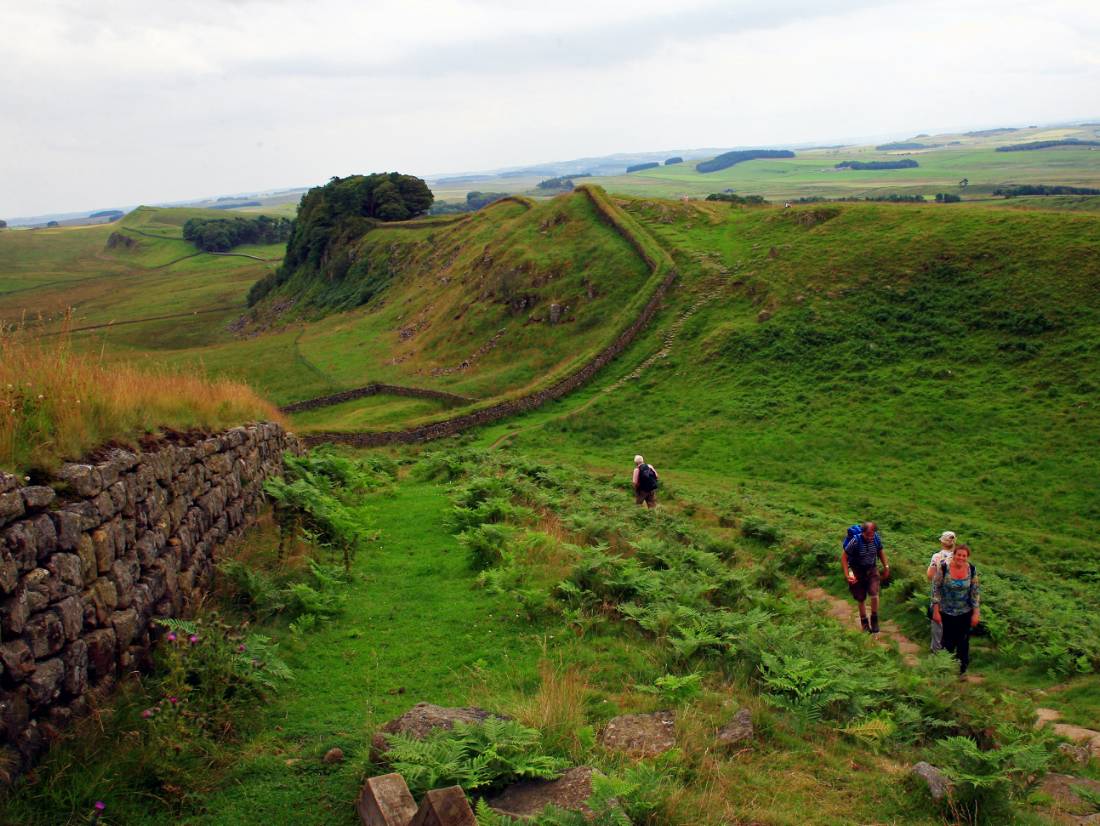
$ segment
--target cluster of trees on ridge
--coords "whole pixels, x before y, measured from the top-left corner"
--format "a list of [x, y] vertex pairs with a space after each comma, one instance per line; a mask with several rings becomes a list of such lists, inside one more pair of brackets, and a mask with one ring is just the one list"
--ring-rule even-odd
[[538, 189], [549, 190], [571, 190], [575, 187], [573, 178], [578, 178], [591, 177], [591, 173], [579, 173], [569, 176], [563, 176], [551, 178], [541, 181], [536, 185]]
[[678, 164], [683, 162], [683, 158], [680, 156], [676, 156], [668, 158], [664, 162], [665, 166]]
[[876, 146], [875, 149], [880, 151], [903, 150], [907, 150], [933, 148], [939, 145], [929, 145], [916, 142], [893, 142]]
[[696, 164], [696, 170], [701, 173], [707, 173], [721, 170], [745, 161], [760, 159], [791, 158], [795, 157], [795, 152], [788, 150], [738, 150], [721, 154], [712, 159]]
[[1077, 147], [1082, 146], [1087, 147], [1100, 146], [1100, 141], [1071, 138], [1070, 139], [1037, 141], [1019, 144], [997, 147], [995, 151], [1000, 152], [1027, 151], [1044, 149], [1064, 146]]
[[183, 226], [183, 239], [193, 243], [200, 249], [207, 252], [224, 252], [243, 244], [269, 244], [286, 242], [290, 238], [293, 222], [285, 217], [273, 218], [263, 214], [254, 218], [239, 217], [210, 219], [204, 218], [192, 218], [187, 220]]
[[351, 264], [347, 247], [379, 222], [403, 220], [426, 214], [432, 205], [434, 197], [424, 180], [414, 176], [393, 172], [332, 178], [327, 184], [309, 189], [300, 201], [297, 218], [293, 221], [283, 263], [277, 270], [254, 284], [247, 297], [251, 307], [274, 289], [285, 283], [300, 269], [325, 274], [333, 279], [341, 279]]
[[998, 188], [994, 190], [992, 194], [1010, 198], [1019, 196], [1036, 195], [1044, 196], [1051, 195], [1100, 195], [1100, 189], [1096, 188], [1037, 184], [1039, 185], [1017, 185]]
[[769, 202], [760, 195], [752, 195], [742, 196], [732, 193], [712, 193], [707, 196], [705, 200], [710, 201], [727, 202], [735, 204], [759, 205], [766, 204]]
[[628, 166], [626, 169], [627, 174], [634, 172], [658, 167], [660, 166], [660, 162], [647, 162], [645, 163], [641, 163]]
[[844, 161], [836, 164], [835, 169], [870, 170], [882, 170], [901, 169], [919, 167], [918, 162], [912, 159], [904, 159], [895, 161]]
[[798, 198], [795, 203], [804, 204], [833, 202], [878, 202], [901, 203], [922, 203], [926, 202], [925, 196], [921, 194], [911, 194], [889, 193], [891, 194], [868, 196], [849, 196], [832, 198], [821, 196], [807, 196]]
[[951, 203], [960, 202], [961, 198], [959, 195], [951, 193], [936, 193], [935, 200], [938, 203]]

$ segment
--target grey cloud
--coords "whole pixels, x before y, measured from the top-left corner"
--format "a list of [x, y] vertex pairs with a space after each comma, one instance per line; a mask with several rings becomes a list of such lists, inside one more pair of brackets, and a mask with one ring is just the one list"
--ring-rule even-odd
[[323, 55], [304, 54], [239, 61], [226, 66], [231, 73], [265, 77], [373, 78], [431, 78], [461, 74], [490, 75], [536, 71], [548, 68], [565, 69], [593, 69], [622, 64], [647, 56], [667, 45], [698, 42], [736, 33], [768, 29], [824, 17], [836, 17], [865, 9], [895, 5], [899, 0], [839, 0], [828, 4], [815, 0], [779, 0], [766, 6], [755, 3], [718, 3], [684, 12], [625, 19], [616, 27], [578, 25], [575, 30], [539, 32], [526, 35], [508, 35], [413, 49], [399, 60], [378, 61], [368, 58], [335, 58]]

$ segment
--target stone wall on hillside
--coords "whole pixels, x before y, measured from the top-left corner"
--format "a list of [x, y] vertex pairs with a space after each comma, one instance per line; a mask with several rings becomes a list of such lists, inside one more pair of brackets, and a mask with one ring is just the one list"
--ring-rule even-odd
[[328, 432], [302, 435], [306, 444], [340, 443], [361, 447], [372, 447], [423, 442], [454, 435], [471, 428], [485, 425], [538, 408], [547, 402], [561, 398], [585, 384], [609, 363], [625, 350], [648, 323], [679, 276], [677, 270], [670, 270], [661, 281], [653, 295], [636, 318], [613, 342], [578, 370], [546, 388], [525, 396], [505, 401], [471, 412], [436, 422], [399, 431], [359, 432], [344, 433]]
[[0, 472], [0, 778], [15, 776], [31, 764], [69, 721], [109, 694], [118, 679], [151, 665], [151, 646], [157, 635], [154, 619], [188, 615], [210, 583], [217, 550], [248, 526], [260, 506], [263, 479], [282, 472], [282, 452], [298, 449], [298, 441], [275, 424], [261, 423], [213, 435], [160, 442], [141, 452], [113, 448], [94, 464], [65, 464], [48, 485], [32, 484]]
[[348, 401], [378, 394], [435, 400], [451, 405], [470, 404], [476, 400], [444, 391], [377, 383], [373, 383], [363, 387], [355, 388], [326, 396], [314, 398], [286, 405], [279, 409], [284, 413], [297, 413], [335, 405]]

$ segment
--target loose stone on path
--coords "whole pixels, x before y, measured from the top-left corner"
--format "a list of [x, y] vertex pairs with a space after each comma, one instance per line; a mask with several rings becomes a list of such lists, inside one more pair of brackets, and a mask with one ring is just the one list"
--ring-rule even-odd
[[652, 757], [673, 749], [676, 744], [674, 727], [675, 717], [674, 712], [666, 710], [645, 714], [629, 714], [616, 717], [609, 721], [599, 736], [599, 741], [605, 748], [637, 756]]

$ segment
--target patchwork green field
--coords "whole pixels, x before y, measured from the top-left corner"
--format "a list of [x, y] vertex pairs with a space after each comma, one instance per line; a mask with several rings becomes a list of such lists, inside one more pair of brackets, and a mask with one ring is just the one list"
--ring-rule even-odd
[[[1044, 771], [1100, 780], [1096, 757], [1076, 765], [1048, 731], [1032, 729], [1038, 706], [1091, 730], [1100, 716], [1100, 496], [1100, 217], [1080, 200], [1014, 199], [1010, 206], [843, 203], [752, 207], [622, 196], [608, 199], [619, 230], [580, 192], [530, 206], [506, 201], [464, 220], [425, 226], [375, 228], [353, 241], [347, 269], [292, 277], [246, 313], [243, 296], [266, 265], [204, 256], [171, 264], [170, 236], [133, 249], [87, 260], [71, 229], [4, 251], [14, 233], [0, 234], [0, 252], [27, 291], [0, 296], [5, 314], [70, 290], [94, 320], [114, 309], [162, 315], [172, 302], [227, 300], [235, 310], [196, 316], [186, 333], [161, 320], [74, 334], [74, 342], [113, 359], [139, 359], [245, 378], [280, 404], [379, 381], [464, 393], [484, 404], [530, 392], [576, 369], [611, 340], [637, 310], [653, 276], [638, 252], [670, 259], [680, 278], [640, 337], [586, 387], [531, 413], [421, 448], [356, 453], [371, 481], [340, 496], [356, 535], [354, 561], [342, 584], [308, 572], [306, 555], [329, 563], [336, 539], [315, 534], [290, 560], [276, 558], [273, 528], [257, 532], [236, 559], [258, 578], [227, 573], [221, 609], [276, 639], [296, 682], [270, 690], [262, 715], [234, 711], [229, 735], [181, 734], [178, 765], [151, 757], [162, 742], [139, 719], [160, 684], [154, 674], [103, 725], [60, 747], [7, 804], [15, 823], [80, 822], [100, 798], [122, 823], [235, 823], [245, 816], [274, 823], [355, 823], [353, 802], [363, 775], [384, 769], [369, 753], [374, 727], [419, 701], [488, 707], [541, 732], [526, 756], [600, 768], [633, 824], [1059, 822], [1093, 811], [1089, 796], [1058, 798]], [[983, 636], [975, 639], [972, 681], [959, 681], [947, 657], [928, 655], [926, 562], [944, 528], [970, 544], [983, 581]], [[875, 642], [843, 616], [838, 544], [848, 524], [877, 519], [894, 572], [882, 614], [897, 626]], [[428, 400], [375, 396], [292, 416], [302, 431], [394, 430], [466, 411]], [[662, 757], [636, 761], [596, 738], [614, 714], [675, 708], [677, 748]], [[628, 486], [632, 455], [641, 452], [662, 472], [658, 511], [636, 510]], [[936, 806], [906, 772], [919, 759], [941, 765], [957, 783], [951, 806]], [[746, 744], [725, 752], [713, 737], [739, 707], [748, 709], [756, 731]], [[470, 782], [427, 748], [405, 758], [404, 771]], [[277, 592], [295, 581], [329, 595], [308, 609], [274, 608]], [[170, 234], [181, 216], [138, 216], [142, 232]], [[163, 265], [161, 289], [124, 291]], [[1034, 163], [1033, 152], [993, 153], [996, 163]], [[503, 787], [505, 772], [488, 779], [475, 797]], [[796, 157], [791, 180], [818, 174]], [[343, 763], [320, 760], [331, 746], [343, 748]], [[89, 280], [60, 284], [79, 265]]]
[[[775, 201], [812, 197], [849, 198], [879, 197], [892, 194], [921, 195], [931, 199], [939, 192], [958, 194], [967, 199], [990, 200], [995, 189], [1008, 185], [1039, 184], [1100, 188], [1100, 145], [1065, 145], [1027, 151], [996, 151], [1010, 146], [1048, 141], [1095, 141], [1100, 139], [1100, 128], [1091, 123], [1074, 126], [1033, 127], [954, 134], [921, 135], [893, 144], [832, 146], [794, 150], [794, 158], [745, 161], [716, 172], [700, 173], [695, 169], [703, 157], [620, 175], [572, 178], [575, 183], [590, 182], [615, 193], [644, 197], [672, 198], [699, 197], [731, 189], [740, 195], [760, 195]], [[463, 202], [467, 191], [523, 193], [537, 198], [547, 193], [537, 187], [540, 176], [516, 176], [510, 173], [506, 176], [486, 175], [433, 184], [438, 201]], [[916, 160], [916, 168], [884, 170], [836, 169], [836, 165], [845, 161], [893, 161]]]

